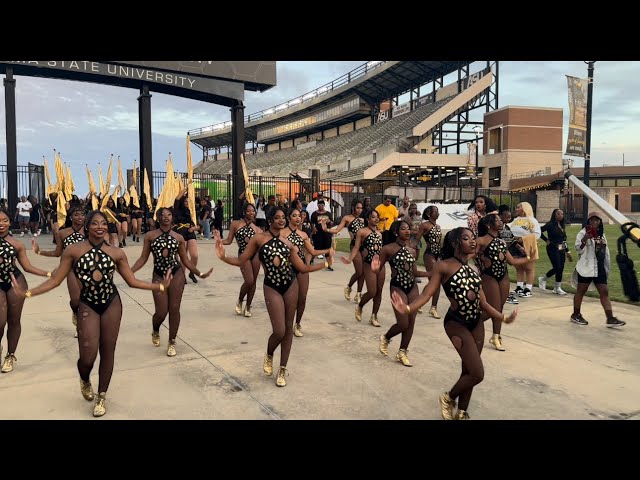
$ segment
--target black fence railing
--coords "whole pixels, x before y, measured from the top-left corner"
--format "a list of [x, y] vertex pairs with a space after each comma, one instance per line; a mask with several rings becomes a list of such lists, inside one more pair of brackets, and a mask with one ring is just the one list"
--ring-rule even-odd
[[[18, 203], [21, 196], [27, 197], [31, 195], [35, 196], [41, 203], [44, 200], [46, 191], [45, 188], [45, 180], [44, 169], [42, 165], [30, 164], [26, 165], [17, 165], [17, 192], [18, 198], [12, 200], [13, 205]], [[4, 199], [8, 199], [8, 188], [7, 165], [0, 165], [0, 198]]]
[[[388, 184], [382, 183], [376, 188], [363, 188], [355, 184], [330, 180], [313, 183], [313, 179], [291, 175], [287, 177], [267, 176], [249, 176], [249, 184], [255, 197], [262, 195], [267, 199], [271, 195], [275, 195], [277, 202], [289, 202], [297, 197], [305, 204], [312, 201], [314, 192], [322, 192], [326, 198], [330, 199], [329, 207], [336, 220], [344, 215], [350, 213], [352, 200], [362, 200], [366, 197], [371, 197], [371, 205], [376, 206], [383, 202]], [[413, 201], [421, 203], [469, 203], [479, 194], [486, 195], [495, 201], [497, 205], [508, 204], [513, 210], [518, 203], [526, 201], [530, 203], [535, 211], [537, 198], [534, 192], [510, 192], [496, 189], [444, 186], [446, 187], [425, 187], [419, 190], [420, 194], [411, 196]], [[194, 174], [194, 184], [197, 198], [208, 196], [214, 201], [222, 200], [224, 207], [223, 228], [227, 229], [231, 220], [232, 212], [231, 200], [239, 195], [232, 195], [232, 178], [230, 174]], [[159, 195], [166, 179], [166, 171], [153, 171], [154, 194]], [[389, 195], [394, 199], [399, 199], [405, 195]], [[182, 178], [186, 178], [186, 173], [177, 172]]]
[[[327, 197], [332, 199], [331, 208], [334, 215], [339, 216], [349, 212], [351, 197], [348, 195], [354, 192], [355, 186], [350, 183], [331, 181], [319, 181], [314, 185], [312, 179], [293, 176], [286, 177], [266, 176], [249, 176], [249, 185], [256, 200], [262, 194], [267, 200], [270, 195], [275, 195], [278, 203], [291, 202], [292, 199], [299, 198], [304, 204], [313, 201], [313, 192], [324, 192]], [[232, 198], [239, 198], [240, 192], [233, 196], [232, 178], [231, 174], [194, 174], [194, 185], [197, 199], [201, 199], [208, 195], [213, 201], [221, 200], [224, 205], [224, 213], [223, 228], [227, 230], [232, 217]], [[162, 189], [166, 179], [166, 171], [154, 171], [152, 175], [153, 186], [156, 198]], [[182, 178], [186, 178], [186, 172], [177, 172]]]
[[565, 223], [582, 223], [584, 219], [583, 204], [583, 194], [572, 194], [568, 193], [560, 196], [559, 208], [563, 210], [565, 217]]

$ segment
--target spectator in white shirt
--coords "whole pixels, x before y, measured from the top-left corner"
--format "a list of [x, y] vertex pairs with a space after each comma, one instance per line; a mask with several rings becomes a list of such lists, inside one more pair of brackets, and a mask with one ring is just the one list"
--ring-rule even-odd
[[306, 208], [306, 210], [309, 216], [310, 219], [314, 212], [318, 210], [318, 200], [323, 200], [323, 197], [317, 193], [313, 193], [313, 201], [308, 204]]
[[16, 208], [21, 232], [21, 237], [24, 237], [25, 232], [29, 232], [30, 213], [32, 209], [32, 204], [27, 200], [25, 196], [22, 196], [20, 202], [18, 203]]

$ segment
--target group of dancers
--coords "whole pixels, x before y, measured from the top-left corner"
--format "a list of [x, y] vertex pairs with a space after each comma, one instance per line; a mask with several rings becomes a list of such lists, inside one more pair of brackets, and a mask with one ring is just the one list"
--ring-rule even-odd
[[[491, 318], [494, 333], [490, 342], [500, 351], [500, 324], [515, 321], [517, 309], [506, 315], [503, 311], [509, 288], [507, 264], [522, 265], [529, 258], [515, 259], [500, 236], [504, 226], [497, 212], [486, 213], [478, 222], [479, 237], [469, 228], [459, 227], [448, 232], [442, 241], [437, 207], [431, 206], [425, 212], [416, 237], [426, 242], [425, 271], [418, 270], [416, 240], [410, 220], [396, 220], [391, 227], [392, 242], [384, 246], [378, 227], [379, 217], [377, 210], [364, 210], [361, 202], [354, 201], [351, 212], [334, 228], [321, 227], [334, 234], [346, 227], [351, 237], [351, 253], [341, 261], [353, 264], [355, 272], [344, 291], [345, 298], [350, 301], [351, 287], [357, 283], [355, 318], [361, 322], [363, 307], [373, 299], [370, 325], [380, 327], [378, 317], [387, 264], [391, 267], [390, 294], [396, 321], [379, 339], [379, 353], [388, 357], [390, 343], [397, 335], [401, 338], [396, 360], [406, 366], [412, 366], [408, 353], [416, 317], [422, 307], [432, 300], [431, 316], [439, 318], [435, 302], [441, 287], [451, 303], [443, 321], [446, 334], [461, 358], [462, 372], [455, 385], [440, 396], [441, 416], [446, 419], [469, 419], [468, 406], [474, 386], [483, 380], [484, 373], [481, 355], [484, 342], [484, 320]], [[29, 262], [24, 245], [10, 236], [10, 216], [0, 210], [0, 307], [0, 336], [7, 325], [8, 349], [0, 371], [7, 373], [13, 370], [20, 333], [20, 318], [24, 300], [50, 291], [67, 278], [73, 322], [77, 327], [79, 351], [78, 367], [81, 394], [88, 401], [96, 400], [92, 415], [101, 416], [106, 413], [106, 395], [113, 370], [115, 350], [122, 314], [122, 305], [112, 277], [116, 269], [129, 286], [152, 291], [155, 307], [152, 323], [152, 345], [160, 346], [160, 326], [169, 315], [168, 356], [176, 356], [176, 339], [180, 322], [180, 305], [185, 282], [185, 268], [200, 278], [207, 278], [213, 271], [201, 272], [188, 252], [189, 229], [175, 223], [174, 209], [160, 208], [156, 213], [156, 228], [146, 234], [141, 256], [131, 268], [123, 250], [108, 243], [109, 223], [104, 212], [72, 208], [69, 212], [72, 226], [58, 231], [56, 251], [43, 251], [33, 242], [35, 254], [60, 257], [60, 266], [52, 273], [36, 268]], [[287, 366], [294, 336], [303, 337], [301, 324], [309, 285], [309, 273], [329, 267], [335, 256], [334, 248], [316, 250], [302, 227], [301, 205], [295, 205], [286, 211], [280, 206], [271, 207], [266, 213], [267, 227], [264, 231], [255, 225], [256, 210], [252, 204], [245, 204], [242, 219], [232, 222], [227, 240], [214, 231], [216, 255], [225, 263], [239, 267], [243, 276], [235, 313], [250, 317], [260, 264], [264, 272], [263, 294], [272, 327], [263, 361], [263, 374], [273, 376], [274, 352], [280, 345], [280, 360], [276, 376], [276, 386], [286, 386]], [[39, 286], [29, 289], [15, 262], [28, 272], [49, 278]], [[151, 253], [153, 257], [153, 273], [150, 283], [137, 279], [135, 273], [146, 264]], [[89, 377], [99, 351], [100, 355], [98, 391], [94, 391]], [[238, 246], [238, 256], [228, 256], [224, 248], [235, 239]], [[421, 276], [429, 279], [421, 294], [416, 281]], [[312, 264], [311, 259], [319, 254], [326, 257], [324, 264]], [[178, 210], [188, 209], [187, 201], [175, 203]]]
[[[207, 278], [212, 272], [201, 273], [187, 253], [187, 241], [175, 227], [172, 209], [162, 208], [158, 210], [156, 228], [146, 234], [141, 256], [131, 268], [123, 249], [109, 242], [110, 226], [109, 215], [98, 209], [87, 213], [82, 206], [74, 206], [67, 212], [72, 226], [58, 230], [56, 237], [56, 250], [42, 251], [36, 241], [32, 241], [34, 254], [60, 257], [60, 263], [53, 273], [36, 268], [30, 263], [23, 243], [13, 238], [10, 232], [11, 221], [6, 211], [0, 211], [0, 332], [0, 340], [7, 326], [8, 349], [0, 371], [6, 373], [13, 372], [21, 329], [21, 314], [25, 299], [45, 293], [59, 286], [66, 277], [69, 292], [73, 323], [76, 328], [79, 350], [78, 368], [81, 394], [88, 401], [96, 400], [92, 414], [98, 418], [106, 413], [106, 396], [113, 371], [115, 351], [122, 315], [122, 304], [113, 278], [116, 270], [130, 287], [153, 291], [155, 310], [152, 321], [152, 342], [155, 347], [160, 345], [159, 327], [169, 315], [168, 356], [176, 356], [175, 342], [180, 321], [180, 305], [185, 282], [185, 267], [200, 278]], [[26, 280], [15, 263], [20, 264], [26, 272], [50, 278], [39, 286], [29, 289]], [[154, 265], [151, 282], [139, 280], [134, 272], [142, 268], [152, 253]], [[98, 392], [94, 392], [89, 376], [100, 352]]]
[[[487, 215], [480, 223], [481, 238], [477, 241], [474, 233], [469, 228], [458, 228], [448, 232], [442, 243], [442, 231], [437, 222], [439, 214], [436, 205], [425, 210], [424, 221], [413, 235], [410, 220], [400, 220], [393, 223], [390, 235], [396, 240], [384, 246], [378, 227], [379, 215], [375, 209], [364, 210], [362, 202], [355, 200], [350, 214], [344, 216], [339, 224], [331, 228], [321, 225], [324, 230], [334, 234], [346, 228], [351, 238], [349, 255], [340, 259], [346, 264], [353, 263], [355, 271], [344, 290], [345, 299], [350, 300], [353, 285], [357, 283], [355, 318], [361, 322], [363, 307], [373, 299], [373, 307], [369, 323], [377, 328], [381, 326], [377, 316], [380, 308], [387, 264], [391, 267], [390, 291], [396, 322], [387, 332], [379, 337], [379, 352], [388, 357], [390, 341], [397, 335], [402, 336], [395, 359], [403, 365], [413, 366], [407, 355], [416, 317], [421, 307], [438, 296], [441, 285], [452, 304], [444, 320], [445, 330], [462, 359], [462, 374], [452, 389], [441, 396], [442, 417], [446, 419], [468, 419], [467, 410], [473, 387], [484, 379], [480, 355], [484, 341], [484, 320], [491, 318], [496, 332], [491, 341], [500, 350], [504, 350], [499, 343], [500, 323], [511, 323], [517, 317], [517, 309], [507, 316], [502, 312], [509, 286], [506, 264], [519, 265], [528, 259], [515, 259], [508, 253], [506, 243], [497, 236], [503, 225], [497, 214]], [[301, 216], [300, 206], [295, 206], [286, 211], [281, 207], [273, 207], [267, 211], [267, 230], [263, 233], [255, 224], [255, 207], [247, 203], [243, 211], [243, 218], [232, 223], [228, 237], [224, 240], [215, 232], [217, 256], [226, 263], [240, 267], [244, 276], [236, 307], [237, 315], [251, 316], [251, 306], [260, 263], [264, 271], [264, 296], [273, 329], [263, 361], [263, 370], [266, 375], [273, 375], [273, 358], [276, 347], [281, 346], [280, 361], [276, 381], [277, 386], [286, 386], [287, 365], [294, 336], [302, 336], [301, 322], [309, 284], [308, 273], [326, 268], [335, 254], [333, 249], [315, 250], [308, 237], [300, 228]], [[425, 272], [417, 269], [416, 237], [425, 239]], [[227, 256], [223, 246], [232, 244], [234, 237], [238, 245], [238, 257]], [[429, 283], [420, 296], [416, 281], [417, 277], [429, 277]], [[326, 255], [325, 265], [312, 265], [309, 260], [316, 255]], [[440, 319], [434, 300], [430, 314]], [[479, 270], [472, 260], [476, 257], [480, 257]], [[491, 293], [486, 299], [483, 286]], [[365, 283], [368, 290], [362, 294]]]
[[[483, 217], [479, 225], [480, 239], [468, 228], [459, 227], [447, 232], [443, 242], [441, 226], [437, 224], [439, 213], [436, 205], [427, 208], [423, 214], [424, 221], [418, 226], [416, 234], [412, 235], [413, 226], [410, 220], [396, 220], [390, 228], [391, 236], [395, 241], [385, 245], [378, 229], [379, 215], [375, 209], [364, 212], [360, 201], [354, 201], [351, 215], [345, 216], [340, 224], [329, 231], [336, 233], [346, 227], [351, 237], [350, 254], [342, 259], [345, 264], [353, 263], [355, 272], [344, 290], [345, 299], [350, 300], [351, 287], [363, 277], [367, 288], [364, 294], [359, 283], [356, 299], [355, 317], [357, 321], [362, 321], [362, 308], [373, 299], [373, 307], [369, 323], [375, 327], [381, 327], [378, 317], [387, 263], [392, 271], [389, 289], [396, 322], [387, 332], [379, 337], [379, 353], [389, 356], [389, 345], [393, 338], [400, 334], [400, 344], [395, 359], [405, 366], [413, 366], [408, 357], [408, 349], [413, 332], [416, 318], [422, 307], [432, 300], [431, 316], [438, 319], [437, 301], [441, 286], [450, 302], [450, 307], [444, 319], [444, 329], [462, 360], [462, 373], [452, 389], [442, 394], [440, 398], [442, 417], [448, 420], [469, 418], [468, 407], [473, 387], [483, 380], [484, 372], [481, 356], [484, 340], [484, 320], [491, 318], [494, 325], [494, 334], [491, 340], [498, 350], [504, 350], [500, 343], [500, 324], [515, 321], [517, 309], [507, 316], [502, 312], [509, 290], [507, 264], [518, 265], [529, 259], [514, 259], [507, 250], [507, 244], [498, 236], [504, 225], [496, 212]], [[418, 244], [422, 238], [426, 244], [424, 255], [425, 272], [417, 269]], [[428, 284], [420, 295], [417, 282], [417, 277], [428, 277]]]

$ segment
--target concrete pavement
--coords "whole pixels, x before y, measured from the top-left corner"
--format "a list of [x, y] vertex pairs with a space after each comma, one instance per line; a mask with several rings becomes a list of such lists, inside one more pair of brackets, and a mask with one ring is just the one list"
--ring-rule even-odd
[[[117, 274], [124, 313], [116, 352], [115, 367], [107, 398], [107, 412], [104, 419], [440, 419], [438, 395], [450, 388], [459, 375], [460, 360], [439, 321], [425, 314], [419, 315], [408, 355], [415, 366], [406, 368], [394, 360], [400, 337], [393, 339], [386, 358], [378, 354], [378, 337], [395, 322], [386, 282], [379, 317], [382, 329], [368, 325], [372, 304], [365, 306], [362, 324], [354, 320], [355, 303], [345, 301], [342, 291], [353, 269], [337, 260], [334, 272], [314, 272], [302, 324], [305, 337], [294, 339], [285, 389], [274, 386], [280, 351], [274, 354], [274, 377], [262, 374], [262, 361], [271, 327], [265, 308], [260, 277], [250, 319], [235, 315], [234, 307], [242, 280], [239, 269], [222, 263], [215, 256], [213, 241], [199, 242], [201, 270], [214, 266], [213, 276], [185, 287], [176, 357], [166, 357], [168, 319], [161, 330], [161, 348], [151, 346], [152, 293], [129, 288]], [[561, 297], [534, 288], [534, 297], [520, 300], [520, 314], [515, 323], [503, 327], [504, 352], [498, 352], [488, 343], [491, 327], [488, 321], [484, 353], [485, 379], [474, 391], [469, 410], [472, 419], [640, 419], [640, 374], [638, 306], [614, 303], [614, 314], [628, 323], [619, 330], [606, 328], [603, 310], [596, 299], [584, 298], [583, 313], [589, 326], [571, 324], [572, 296]], [[92, 419], [93, 404], [84, 400], [80, 393], [76, 365], [78, 350], [71, 319], [65, 282], [53, 292], [26, 300], [22, 321], [22, 333], [14, 372], [0, 375], [1, 419]], [[59, 259], [36, 256], [30, 250], [29, 257], [37, 267], [53, 269]], [[124, 249], [132, 265], [140, 254], [142, 242]], [[150, 279], [152, 260], [138, 273], [138, 278]], [[49, 235], [38, 237], [42, 249], [52, 248]], [[449, 303], [442, 294], [438, 310], [443, 318]], [[31, 288], [45, 279], [27, 274]], [[92, 384], [98, 388], [98, 361], [92, 373]], [[238, 248], [234, 245], [227, 249], [234, 256]], [[2, 342], [6, 354], [6, 333]]]

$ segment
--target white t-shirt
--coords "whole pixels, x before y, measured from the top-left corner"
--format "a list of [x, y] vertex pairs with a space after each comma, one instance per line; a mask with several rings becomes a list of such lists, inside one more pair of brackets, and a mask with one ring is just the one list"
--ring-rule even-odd
[[306, 208], [306, 211], [308, 212], [308, 216], [310, 220], [312, 214], [316, 211], [318, 210], [317, 201], [318, 200], [314, 200], [308, 204]]
[[28, 210], [32, 208], [32, 204], [28, 201], [24, 201], [26, 202], [20, 202], [17, 204], [17, 208], [20, 216], [30, 216], [30, 212]]

